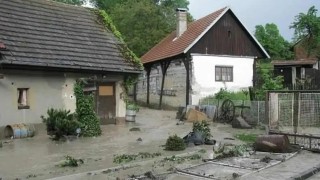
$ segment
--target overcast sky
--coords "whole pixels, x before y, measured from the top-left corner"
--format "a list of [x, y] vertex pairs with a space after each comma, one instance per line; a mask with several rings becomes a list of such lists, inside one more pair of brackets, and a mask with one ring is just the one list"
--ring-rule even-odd
[[314, 5], [316, 9], [320, 10], [320, 0], [189, 0], [190, 4], [188, 9], [195, 19], [198, 19], [217, 10], [226, 6], [229, 6], [235, 14], [253, 34], [256, 25], [264, 25], [267, 23], [275, 23], [278, 27], [282, 36], [287, 40], [291, 41], [294, 33], [294, 29], [289, 29], [289, 27], [294, 20], [295, 16], [302, 12], [306, 13], [310, 7]]

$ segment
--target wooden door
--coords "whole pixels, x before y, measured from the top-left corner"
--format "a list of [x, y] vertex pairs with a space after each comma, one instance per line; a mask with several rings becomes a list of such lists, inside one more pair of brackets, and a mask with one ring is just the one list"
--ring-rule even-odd
[[115, 84], [113, 83], [104, 83], [106, 84], [101, 84], [98, 86], [97, 101], [97, 113], [100, 119], [101, 124], [115, 124], [115, 115], [116, 117], [115, 110], [116, 105], [115, 100]]

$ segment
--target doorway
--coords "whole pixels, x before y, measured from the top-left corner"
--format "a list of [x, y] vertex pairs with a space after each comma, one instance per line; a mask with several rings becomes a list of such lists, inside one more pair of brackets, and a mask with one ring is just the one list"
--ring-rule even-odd
[[97, 91], [97, 106], [96, 111], [97, 109], [97, 114], [100, 120], [100, 124], [104, 125], [107, 124], [114, 124], [116, 123], [115, 116], [116, 116], [115, 111], [116, 104], [115, 93], [115, 83], [102, 83], [104, 84], [99, 84]]

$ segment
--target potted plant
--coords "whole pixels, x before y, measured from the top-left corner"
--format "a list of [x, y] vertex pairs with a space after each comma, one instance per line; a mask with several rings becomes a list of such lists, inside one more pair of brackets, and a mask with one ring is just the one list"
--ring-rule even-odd
[[139, 107], [136, 103], [132, 102], [127, 102], [126, 107], [126, 121], [131, 122], [135, 122], [136, 113], [139, 111]]

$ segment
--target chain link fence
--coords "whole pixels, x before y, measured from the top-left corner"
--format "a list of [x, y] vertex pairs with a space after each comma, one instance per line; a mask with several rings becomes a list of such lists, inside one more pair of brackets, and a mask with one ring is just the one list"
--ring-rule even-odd
[[268, 93], [268, 111], [269, 125], [271, 130], [275, 130], [283, 132], [305, 134], [320, 134], [320, 91], [274, 91]]

